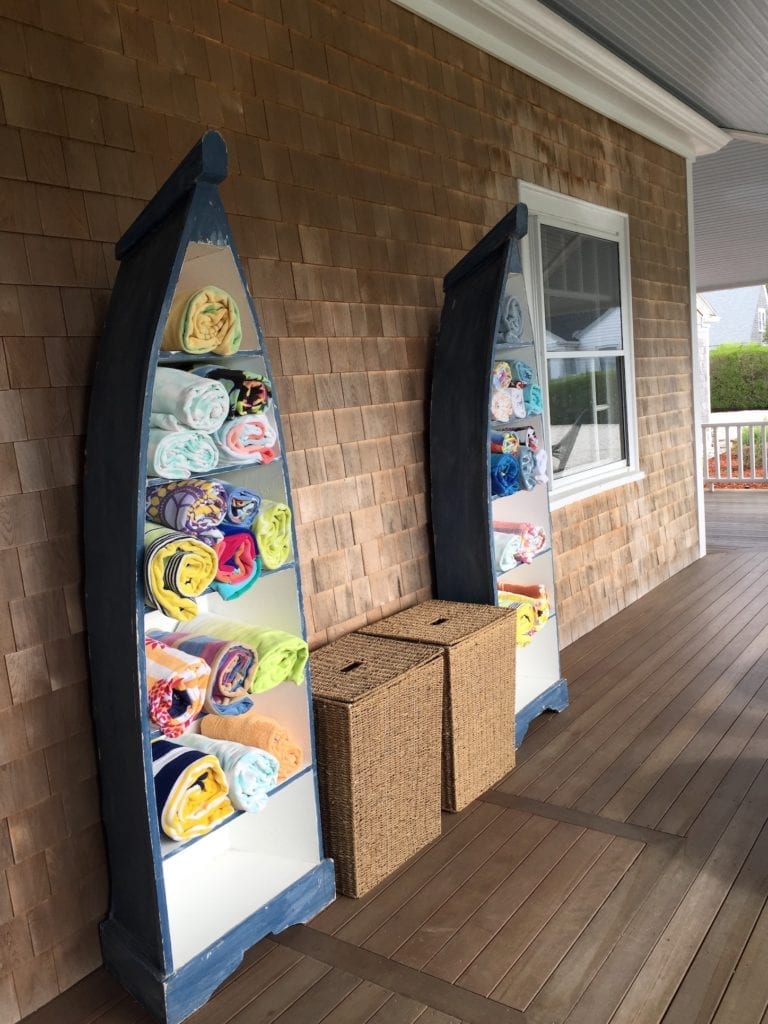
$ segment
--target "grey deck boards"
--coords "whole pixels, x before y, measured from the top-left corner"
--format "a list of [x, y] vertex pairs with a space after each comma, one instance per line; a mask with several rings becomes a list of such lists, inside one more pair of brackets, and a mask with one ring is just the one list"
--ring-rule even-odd
[[[747, 491], [747, 497], [707, 495], [711, 553], [562, 652], [573, 703], [562, 715], [541, 716], [522, 745], [517, 770], [458, 815], [445, 815], [443, 835], [362, 900], [339, 899], [314, 921], [260, 943], [211, 1001], [191, 1019], [196, 1024], [458, 1024], [463, 1021], [522, 1024], [761, 1024], [768, 1021], [768, 976], [763, 963], [768, 934], [768, 656], [768, 494]], [[28, 1019], [30, 1024], [149, 1024], [149, 1017], [100, 971]], [[739, 541], [751, 520], [752, 548]]]

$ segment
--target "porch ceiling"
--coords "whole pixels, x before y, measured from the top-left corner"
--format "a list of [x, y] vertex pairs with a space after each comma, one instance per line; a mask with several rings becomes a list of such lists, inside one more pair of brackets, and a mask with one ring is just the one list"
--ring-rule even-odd
[[[765, 40], [768, 36], [768, 5], [759, 0], [649, 0], [543, 0], [546, 6], [721, 128], [737, 136], [721, 151], [697, 159], [693, 171], [697, 290], [719, 289], [768, 281], [768, 144], [768, 63], [765, 57]], [[743, 133], [757, 133], [758, 139], [747, 140]]]

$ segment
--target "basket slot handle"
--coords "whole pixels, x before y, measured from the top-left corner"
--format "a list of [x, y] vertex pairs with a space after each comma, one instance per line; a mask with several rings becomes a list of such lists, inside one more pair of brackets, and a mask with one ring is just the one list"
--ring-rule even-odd
[[446, 623], [449, 620], [445, 617], [440, 617], [430, 623], [432, 624], [430, 625], [438, 625]]
[[339, 670], [342, 672], [350, 672], [362, 666], [363, 663], [360, 661], [352, 661], [347, 665]]

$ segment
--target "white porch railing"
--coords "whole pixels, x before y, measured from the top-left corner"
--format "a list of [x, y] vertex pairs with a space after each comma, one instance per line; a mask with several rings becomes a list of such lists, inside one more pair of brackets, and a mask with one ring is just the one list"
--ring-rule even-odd
[[747, 484], [766, 481], [765, 468], [768, 464], [768, 421], [747, 423], [713, 423], [703, 424], [704, 484], [713, 486], [722, 482]]

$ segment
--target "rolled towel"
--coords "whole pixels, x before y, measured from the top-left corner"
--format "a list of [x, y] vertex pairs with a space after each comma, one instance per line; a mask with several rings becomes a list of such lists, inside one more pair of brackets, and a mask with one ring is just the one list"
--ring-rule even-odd
[[299, 684], [303, 683], [308, 654], [307, 644], [302, 638], [277, 629], [261, 627], [248, 623], [209, 614], [198, 616], [186, 625], [183, 631], [191, 635], [202, 635], [239, 642], [253, 649], [258, 657], [258, 663], [248, 686], [250, 694], [268, 690], [285, 681], [290, 681]]
[[166, 645], [201, 659], [209, 666], [210, 674], [204, 698], [204, 709], [208, 714], [234, 716], [244, 714], [253, 707], [253, 702], [248, 695], [248, 688], [251, 684], [258, 660], [256, 652], [246, 645], [207, 636], [194, 636], [181, 632], [152, 631], [147, 635], [160, 640]]
[[512, 381], [512, 373], [509, 362], [503, 361], [499, 361], [494, 364], [492, 372], [492, 387], [496, 389], [509, 387]]
[[291, 510], [285, 503], [263, 500], [255, 522], [254, 531], [259, 552], [264, 568], [274, 571], [292, 558]]
[[524, 385], [529, 385], [533, 379], [533, 370], [528, 364], [521, 360], [513, 360], [511, 363], [511, 372], [513, 380], [521, 382]]
[[220, 428], [229, 415], [229, 397], [224, 386], [216, 380], [201, 379], [196, 374], [179, 369], [161, 366], [157, 368], [152, 398], [150, 427], [168, 430], [192, 429], [210, 433]]
[[511, 582], [500, 582], [498, 588], [500, 599], [502, 605], [501, 595], [503, 595], [503, 605], [518, 601], [522, 604], [529, 604], [533, 610], [534, 615], [532, 623], [527, 623], [527, 634], [531, 637], [542, 627], [546, 624], [550, 616], [551, 608], [547, 588], [541, 584], [522, 584]]
[[238, 417], [227, 421], [220, 429], [211, 435], [225, 462], [259, 463], [270, 463], [279, 453], [278, 435], [275, 426], [265, 414], [257, 414]]
[[246, 488], [227, 483], [223, 483], [226, 494], [226, 505], [225, 518], [228, 523], [236, 527], [245, 528], [251, 527], [260, 509], [262, 500], [260, 495]]
[[538, 415], [543, 413], [543, 401], [541, 388], [537, 385], [533, 384], [526, 384], [524, 391], [524, 398], [526, 414], [531, 415]]
[[148, 635], [145, 639], [145, 653], [149, 714], [152, 721], [167, 738], [175, 739], [188, 729], [191, 723], [203, 709], [204, 701], [210, 678], [210, 668], [203, 659], [166, 645], [163, 641]]
[[224, 485], [217, 480], [192, 479], [177, 481], [170, 481], [147, 487], [146, 513], [148, 520], [182, 532], [209, 537], [224, 520], [228, 506], [228, 496]]
[[531, 562], [534, 556], [546, 546], [546, 534], [543, 529], [535, 524], [527, 522], [510, 522], [493, 520], [493, 528], [496, 533], [515, 536], [519, 539], [519, 549], [515, 556], [518, 562], [527, 564]]
[[273, 755], [279, 761], [278, 781], [282, 782], [300, 768], [303, 760], [303, 753], [300, 747], [294, 743], [287, 731], [275, 720], [252, 711], [247, 714], [234, 719], [215, 718], [211, 716], [205, 717], [201, 723], [202, 734], [213, 738], [230, 740], [261, 749]]
[[493, 421], [507, 422], [515, 416], [513, 400], [512, 389], [508, 388], [493, 388], [491, 396], [490, 410]]
[[490, 438], [490, 448], [492, 453], [512, 455], [516, 455], [520, 448], [520, 441], [517, 432], [509, 430], [503, 431], [491, 431]]
[[528, 647], [538, 631], [538, 618], [536, 610], [532, 602], [514, 594], [501, 590], [497, 590], [497, 600], [500, 608], [508, 608], [513, 604], [517, 604], [516, 615], [516, 647]]
[[226, 532], [215, 548], [218, 564], [216, 576], [212, 586], [224, 600], [231, 600], [244, 594], [257, 580], [261, 571], [261, 561], [258, 555], [255, 539], [253, 533], [242, 531]]
[[517, 461], [512, 455], [498, 454], [491, 454], [491, 490], [493, 496], [506, 496], [516, 493], [519, 489], [519, 466]]
[[195, 368], [193, 372], [221, 383], [228, 393], [230, 416], [240, 416], [261, 413], [267, 409], [272, 398], [271, 380], [260, 374], [233, 368], [213, 365], [204, 365]]
[[229, 799], [227, 779], [216, 757], [163, 739], [157, 739], [151, 743], [155, 794], [161, 828], [170, 839], [183, 841], [207, 834], [220, 822], [233, 814], [235, 809]]
[[238, 742], [214, 739], [204, 735], [187, 734], [178, 740], [183, 745], [216, 756], [226, 776], [229, 788], [229, 797], [235, 809], [251, 813], [261, 811], [266, 805], [269, 792], [277, 783], [280, 764], [276, 757], [264, 750], [242, 744]]
[[201, 595], [214, 580], [218, 566], [218, 561], [214, 549], [196, 538], [147, 522], [144, 534], [145, 602], [149, 607], [157, 608], [170, 617], [182, 621], [192, 619], [197, 613], [197, 605], [194, 598]]
[[233, 297], [217, 286], [210, 285], [190, 295], [177, 296], [173, 301], [167, 322], [161, 347], [164, 350], [179, 350], [195, 354], [213, 353], [223, 356], [232, 355], [238, 351], [242, 340], [242, 332], [239, 309]]
[[519, 479], [523, 488], [527, 490], [532, 490], [536, 485], [536, 458], [533, 452], [525, 446], [521, 446], [517, 454], [519, 466]]
[[496, 571], [500, 573], [506, 572], [520, 564], [516, 556], [520, 551], [522, 543], [520, 536], [513, 534], [493, 533], [494, 556]]
[[219, 457], [218, 448], [210, 436], [202, 432], [185, 430], [171, 431], [151, 428], [149, 434], [147, 463], [149, 475], [172, 479], [187, 479], [194, 473], [206, 473], [211, 471], [218, 465]]

